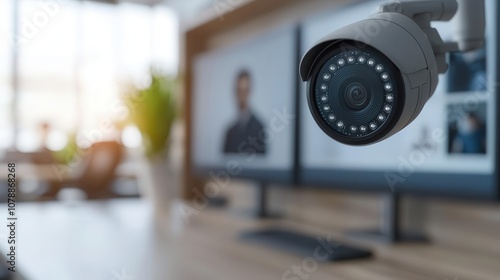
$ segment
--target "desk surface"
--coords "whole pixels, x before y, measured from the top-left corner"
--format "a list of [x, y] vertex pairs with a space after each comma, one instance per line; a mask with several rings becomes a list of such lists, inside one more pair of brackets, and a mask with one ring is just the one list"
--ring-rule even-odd
[[[304, 258], [258, 246], [241, 243], [236, 236], [242, 231], [271, 225], [272, 221], [256, 221], [227, 211], [205, 210], [198, 215], [194, 215], [188, 225], [178, 214], [169, 220], [159, 218], [170, 230], [160, 229], [154, 222], [148, 204], [141, 200], [127, 199], [106, 202], [56, 203], [34, 204], [18, 204], [19, 225], [18, 230], [18, 268], [29, 280], [138, 279], [144, 280], [157, 279], [217, 280], [234, 279], [242, 280], [269, 279], [301, 279], [297, 278], [283, 278], [283, 274], [295, 265], [301, 265]], [[422, 245], [394, 245], [370, 244], [376, 255], [374, 259], [321, 265], [310, 274], [311, 279], [340, 279], [401, 280], [446, 279], [473, 280], [498, 279], [500, 274], [500, 253], [465, 250], [460, 246], [432, 244]], [[327, 232], [313, 228], [308, 228], [293, 222], [283, 220], [278, 224], [291, 228], [299, 228], [317, 236], [330, 234], [348, 243], [338, 231]], [[0, 247], [4, 254], [6, 247], [6, 231], [1, 227]], [[343, 217], [341, 212], [337, 217]], [[134, 276], [128, 278], [123, 275]]]

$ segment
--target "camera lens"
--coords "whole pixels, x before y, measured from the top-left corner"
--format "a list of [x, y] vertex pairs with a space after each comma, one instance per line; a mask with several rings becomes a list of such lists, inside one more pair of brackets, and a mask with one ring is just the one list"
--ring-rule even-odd
[[400, 71], [388, 58], [377, 50], [367, 45], [359, 46], [345, 44], [340, 47], [335, 45], [326, 50], [316, 63], [309, 86], [308, 97], [309, 106], [315, 120], [323, 131], [334, 139], [345, 144], [358, 145], [370, 144], [381, 140], [394, 127], [401, 115], [402, 109], [400, 104], [404, 104], [404, 95], [399, 94], [403, 85]]
[[347, 86], [347, 88], [345, 92], [345, 98], [347, 103], [351, 108], [356, 110], [363, 109], [368, 104], [367, 99], [368, 101], [368, 94], [366, 89], [361, 83], [357, 82], [353, 82]]

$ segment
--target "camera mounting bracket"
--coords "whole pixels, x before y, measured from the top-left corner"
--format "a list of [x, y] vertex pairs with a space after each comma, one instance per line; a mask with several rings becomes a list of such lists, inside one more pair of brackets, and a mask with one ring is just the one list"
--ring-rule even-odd
[[[395, 1], [384, 4], [379, 7], [379, 12], [384, 13], [398, 13], [407, 16], [417, 23], [427, 36], [431, 44], [435, 55], [439, 73], [445, 73], [448, 67], [445, 56], [447, 52], [464, 51], [468, 51], [480, 48], [484, 44], [485, 22], [485, 5], [484, 0], [410, 0], [406, 1]], [[451, 19], [454, 27], [453, 37], [453, 41], [449, 42], [444, 42], [436, 29], [431, 26], [431, 21], [450, 21]]]

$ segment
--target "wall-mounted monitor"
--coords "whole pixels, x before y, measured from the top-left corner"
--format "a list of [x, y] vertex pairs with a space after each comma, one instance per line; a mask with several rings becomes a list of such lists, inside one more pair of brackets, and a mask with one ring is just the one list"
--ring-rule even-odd
[[291, 182], [293, 177], [295, 140], [297, 66], [298, 60], [297, 27], [286, 27], [271, 31], [263, 35], [245, 40], [237, 44], [216, 49], [197, 56], [194, 63], [192, 107], [192, 168], [195, 175], [208, 176], [213, 172], [226, 171], [231, 177], [240, 177], [269, 182]]

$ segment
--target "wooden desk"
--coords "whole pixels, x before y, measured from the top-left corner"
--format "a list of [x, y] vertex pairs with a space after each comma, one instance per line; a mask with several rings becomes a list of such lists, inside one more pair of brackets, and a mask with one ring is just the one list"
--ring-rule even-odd
[[[31, 203], [18, 205], [19, 221], [19, 233], [18, 269], [30, 280], [87, 280], [92, 279], [119, 280], [123, 279], [160, 280], [232, 280], [301, 279], [297, 278], [283, 278], [284, 273], [295, 265], [301, 266], [305, 258], [250, 244], [241, 243], [237, 237], [241, 231], [274, 225], [273, 221], [257, 221], [234, 214], [234, 209], [226, 211], [205, 210], [194, 216], [189, 224], [185, 224], [182, 217], [175, 215], [170, 219], [160, 219], [165, 224], [171, 224], [175, 230], [161, 231], [155, 224], [148, 204], [141, 200], [129, 199], [104, 202], [85, 202], [72, 205], [57, 203]], [[419, 245], [389, 245], [362, 243], [375, 251], [375, 257], [371, 260], [322, 264], [309, 275], [309, 279], [370, 280], [425, 280], [430, 279], [486, 280], [500, 279], [500, 253], [498, 242], [499, 233], [490, 230], [499, 227], [490, 225], [483, 225], [484, 236], [462, 236], [447, 232], [451, 242], [437, 241], [433, 244]], [[331, 235], [344, 243], [352, 243], [340, 233], [356, 219], [356, 223], [363, 223], [373, 219], [370, 214], [359, 216], [352, 210], [340, 204], [336, 211], [322, 214], [337, 223], [338, 228], [326, 230], [297, 221], [286, 220], [278, 221], [278, 225], [319, 236]], [[490, 251], [465, 246], [482, 240], [497, 240]], [[3, 255], [6, 248], [5, 231], [1, 230], [0, 246]], [[136, 278], [115, 277], [123, 272]], [[4, 211], [0, 210], [2, 221], [5, 221]], [[0, 209], [4, 209], [6, 205], [0, 205]], [[472, 221], [473, 226], [479, 226]]]

